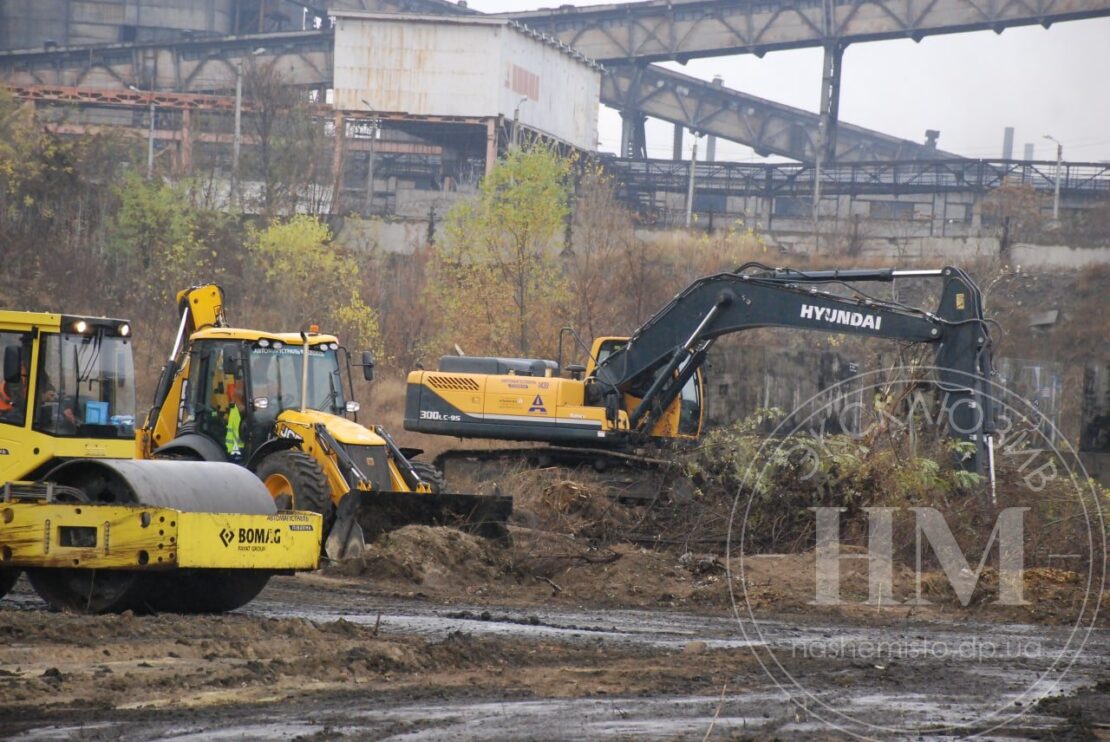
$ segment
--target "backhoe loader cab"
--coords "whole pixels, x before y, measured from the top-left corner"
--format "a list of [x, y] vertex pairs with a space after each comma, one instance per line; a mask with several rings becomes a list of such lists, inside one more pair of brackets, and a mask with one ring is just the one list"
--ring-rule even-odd
[[[302, 404], [302, 364], [306, 346], [296, 334], [262, 336], [248, 331], [205, 329], [193, 335], [190, 352], [190, 381], [184, 395], [181, 430], [190, 428], [224, 450], [230, 459], [237, 462], [247, 462], [272, 438], [277, 421], [286, 411], [300, 411]], [[309, 337], [305, 410], [341, 418], [357, 410], [357, 403], [347, 401], [349, 384], [344, 378], [341, 355], [345, 355], [334, 336], [318, 335]], [[322, 421], [335, 427], [337, 422], [321, 417]]]
[[210, 284], [181, 291], [177, 297], [181, 319], [178, 338], [162, 374], [151, 410], [136, 439], [140, 458], [174, 458], [236, 463], [257, 474], [280, 509], [312, 510], [324, 517], [329, 555], [337, 558], [356, 551], [365, 537], [408, 523], [475, 522], [478, 532], [502, 536], [512, 499], [438, 493], [441, 477], [431, 465], [410, 461], [381, 426], [370, 429], [357, 423], [358, 402], [353, 401], [352, 365], [361, 366], [365, 380], [372, 379], [373, 357], [366, 351], [356, 365], [334, 335], [321, 334], [315, 326], [291, 334], [229, 327], [224, 317], [222, 289]]
[[[156, 447], [149, 452], [152, 457], [197, 459], [238, 463], [257, 473], [281, 508], [310, 509], [330, 520], [338, 500], [352, 488], [391, 492], [405, 487], [396, 462], [392, 461], [385, 438], [354, 422], [359, 404], [351, 400], [350, 358], [335, 336], [315, 333], [268, 333], [247, 329], [208, 326], [192, 334], [171, 396], [181, 400], [175, 409], [163, 402], [160, 419], [154, 423]], [[166, 417], [177, 422], [172, 431], [166, 431]], [[429, 491], [418, 483], [413, 489]]]

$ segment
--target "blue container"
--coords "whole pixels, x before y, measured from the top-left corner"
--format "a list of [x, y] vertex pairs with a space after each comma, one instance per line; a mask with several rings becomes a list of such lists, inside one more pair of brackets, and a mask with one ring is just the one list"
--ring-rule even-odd
[[109, 421], [109, 403], [101, 401], [90, 401], [85, 403], [85, 424], [96, 425], [106, 425]]

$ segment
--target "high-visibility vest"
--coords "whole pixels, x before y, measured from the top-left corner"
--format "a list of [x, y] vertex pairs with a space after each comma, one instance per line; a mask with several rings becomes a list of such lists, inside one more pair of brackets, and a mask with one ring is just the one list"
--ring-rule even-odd
[[241, 415], [237, 406], [232, 404], [228, 415], [227, 428], [225, 439], [225, 445], [229, 454], [238, 454], [244, 446], [239, 432], [241, 421]]
[[3, 380], [0, 380], [0, 412], [5, 412], [14, 409], [13, 400], [8, 390], [7, 382]]

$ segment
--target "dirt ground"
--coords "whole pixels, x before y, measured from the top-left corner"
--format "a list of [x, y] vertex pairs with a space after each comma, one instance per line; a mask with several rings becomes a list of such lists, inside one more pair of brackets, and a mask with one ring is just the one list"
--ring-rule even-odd
[[[0, 735], [28, 738], [142, 739], [157, 738], [383, 737], [545, 739], [589, 736], [627, 738], [797, 738], [900, 737], [907, 728], [917, 736], [960, 723], [959, 733], [988, 731], [997, 693], [984, 689], [983, 675], [1005, 679], [1007, 706], [1030, 712], [1007, 724], [1007, 734], [1018, 737], [1096, 739], [1110, 735], [1108, 633], [1097, 629], [1084, 657], [1055, 691], [1028, 696], [1019, 691], [1053, 669], [1047, 655], [1066, 644], [1083, 585], [1070, 573], [1040, 570], [1026, 575], [1027, 606], [999, 608], [984, 595], [964, 609], [935, 576], [925, 576], [923, 590], [935, 603], [924, 607], [852, 605], [833, 609], [808, 605], [813, 596], [814, 554], [774, 555], [724, 563], [719, 556], [620, 544], [601, 546], [584, 539], [514, 526], [512, 546], [502, 547], [452, 529], [409, 526], [380, 539], [359, 559], [309, 575], [275, 578], [259, 599], [238, 613], [222, 616], [81, 616], [49, 612], [24, 583], [0, 605]], [[1037, 642], [1037, 653], [952, 667], [949, 660], [877, 660], [852, 654], [873, 636], [962, 644], [991, 631], [994, 624], [1011, 640]], [[799, 704], [774, 687], [785, 678], [803, 678], [817, 699], [886, 699], [876, 708], [845, 720]], [[866, 562], [848, 559], [842, 568], [842, 594], [853, 601], [866, 598]], [[729, 582], [762, 623], [756, 644], [732, 616]], [[799, 654], [796, 647], [846, 637], [858, 644], [835, 658]], [[758, 648], [775, 646], [784, 676], [772, 681]], [[903, 569], [896, 574], [896, 596], [911, 595], [911, 575]], [[953, 694], [948, 702], [922, 712], [920, 698]], [[492, 702], [501, 710], [491, 715], [476, 711]], [[903, 726], [886, 727], [892, 712]]]
[[[378, 538], [360, 557], [310, 574], [274, 578], [258, 599], [236, 613], [220, 616], [83, 616], [51, 612], [23, 581], [0, 606], [0, 736], [30, 739], [388, 738], [453, 739], [827, 739], [992, 735], [1001, 724], [1007, 737], [1096, 739], [1110, 736], [1110, 650], [1107, 601], [1079, 573], [1043, 568], [1025, 570], [1024, 605], [997, 605], [998, 575], [986, 567], [967, 607], [961, 604], [943, 573], [916, 574], [904, 565], [894, 567], [894, 603], [868, 605], [868, 562], [861, 548], [841, 546], [839, 606], [815, 606], [815, 552], [728, 557], [721, 543], [641, 538], [642, 533], [720, 533], [720, 516], [710, 512], [688, 521], [612, 497], [594, 482], [564, 480], [556, 474], [530, 474], [534, 487], [520, 483], [509, 545], [448, 528], [411, 525]], [[1100, 599], [1101, 616], [1089, 634], [1085, 626]]]
[[[962, 605], [942, 571], [922, 573], [921, 594], [931, 605], [904, 605], [916, 592], [916, 574], [903, 564], [894, 569], [895, 605], [864, 605], [868, 595], [868, 561], [863, 549], [843, 545], [840, 572], [840, 592], [846, 606], [814, 606], [815, 553], [734, 556], [727, 564], [720, 554], [648, 547], [620, 542], [602, 546], [592, 539], [512, 526], [513, 543], [508, 549], [453, 529], [410, 526], [386, 535], [367, 548], [362, 558], [324, 569], [323, 574], [361, 579], [397, 596], [425, 598], [441, 602], [489, 601], [498, 605], [524, 606], [539, 605], [602, 608], [656, 608], [723, 613], [732, 611], [735, 604], [778, 614], [839, 618], [900, 618], [967, 619], [1067, 625], [1077, 620], [1088, 592], [1086, 581], [1075, 571], [1041, 568], [1024, 570], [1023, 606], [1006, 606], [997, 604], [998, 575], [990, 566], [984, 569], [978, 588], [967, 606]], [[1101, 625], [1110, 625], [1110, 592], [1093, 594], [1102, 599]]]

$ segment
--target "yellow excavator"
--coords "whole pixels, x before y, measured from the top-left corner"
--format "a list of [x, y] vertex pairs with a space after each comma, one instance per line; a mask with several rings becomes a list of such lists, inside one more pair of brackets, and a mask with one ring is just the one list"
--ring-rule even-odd
[[256, 474], [279, 507], [313, 511], [323, 516], [327, 555], [338, 560], [355, 553], [376, 534], [411, 523], [458, 525], [489, 538], [505, 538], [512, 497], [442, 493], [440, 476], [432, 466], [408, 459], [414, 452], [401, 449], [380, 425], [370, 429], [357, 423], [358, 403], [352, 400], [352, 365], [361, 367], [365, 380], [373, 379], [373, 355], [364, 351], [356, 364], [337, 338], [311, 325], [291, 334], [230, 327], [224, 315], [224, 297], [220, 286], [206, 284], [178, 292], [180, 319], [175, 343], [158, 383], [154, 403], [137, 434], [138, 457], [235, 463]]
[[[455, 459], [499, 459], [519, 457], [543, 464], [591, 464], [600, 470], [615, 464], [644, 465], [651, 447], [699, 439], [703, 424], [703, 368], [711, 345], [721, 336], [760, 327], [792, 328], [928, 344], [935, 348], [936, 385], [946, 393], [951, 434], [975, 444], [975, 452], [964, 464], [977, 471], [992, 467], [993, 410], [988, 387], [992, 373], [991, 336], [979, 288], [968, 274], [957, 267], [918, 270], [872, 269], [801, 271], [752, 264], [696, 280], [628, 337], [601, 337], [589, 347], [571, 333], [588, 357], [588, 364], [563, 367], [555, 360], [487, 357], [444, 356], [435, 371], [417, 370], [408, 375], [404, 426], [411, 431], [447, 436], [547, 443], [547, 447], [447, 451], [435, 459], [442, 469]], [[940, 282], [940, 305], [930, 310], [869, 296], [862, 284], [893, 281], [899, 278], [933, 279]], [[850, 288], [851, 297], [823, 290], [829, 284]]]
[[0, 391], [0, 597], [7, 594], [24, 571], [36, 592], [55, 608], [85, 612], [134, 611], [215, 612], [235, 609], [254, 598], [272, 574], [317, 568], [322, 534], [322, 518], [313, 512], [279, 512], [264, 486], [241, 468], [224, 463], [135, 460], [135, 384], [130, 323], [124, 320], [46, 313], [0, 310], [0, 349], [4, 358]]

